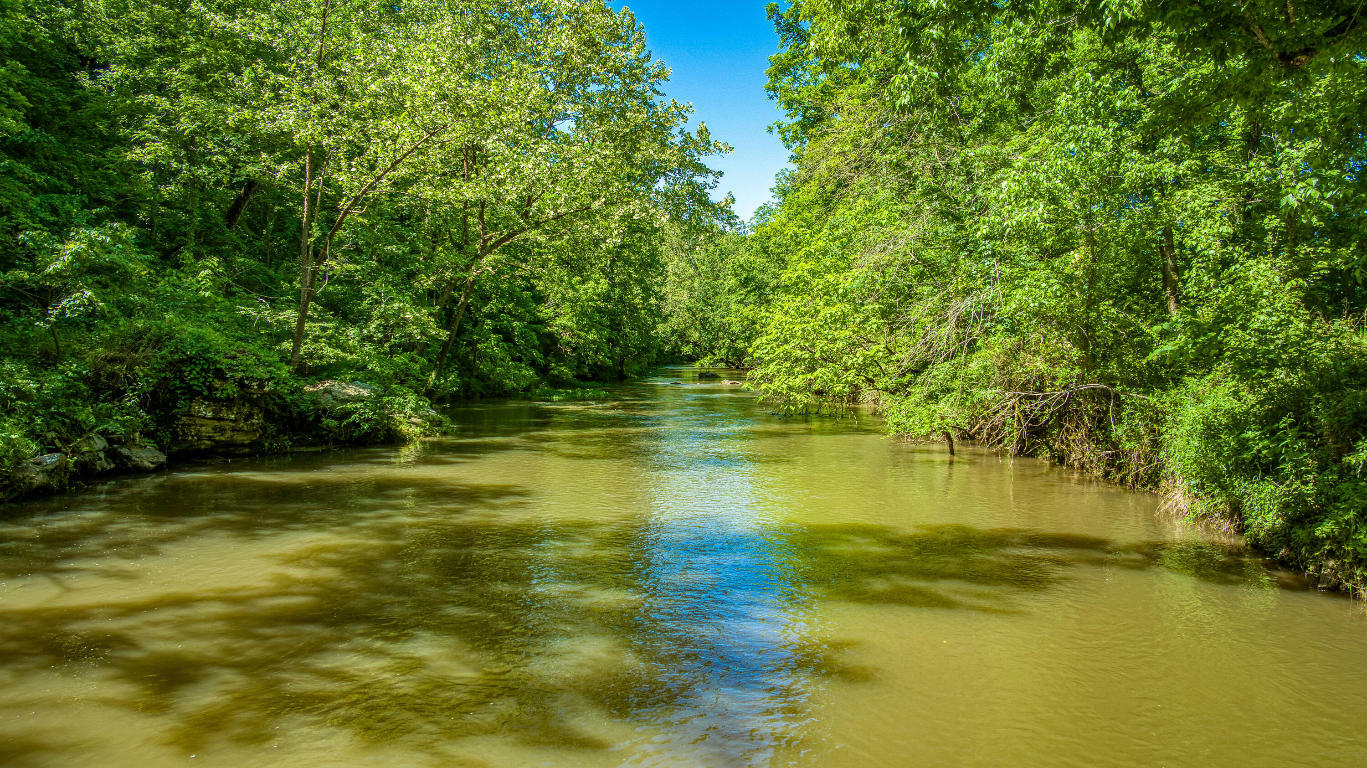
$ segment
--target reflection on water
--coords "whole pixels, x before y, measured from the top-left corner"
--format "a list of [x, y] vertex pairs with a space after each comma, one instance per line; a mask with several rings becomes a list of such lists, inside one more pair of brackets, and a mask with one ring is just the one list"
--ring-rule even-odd
[[774, 418], [733, 387], [658, 380], [613, 392], [611, 400], [557, 404], [494, 404], [460, 411], [458, 436], [409, 449], [221, 465], [165, 477], [123, 481], [90, 493], [17, 507], [0, 527], [0, 766], [310, 765], [676, 766], [877, 765], [1249, 765], [1361, 765], [1367, 750], [1354, 736], [1367, 702], [1343, 692], [1367, 690], [1367, 628], [1352, 603], [1315, 594], [1241, 550], [1157, 517], [1152, 499], [1073, 479], [1047, 467], [967, 452], [952, 462], [938, 450], [885, 440], [862, 425]]
[[745, 420], [701, 408], [685, 417], [652, 424], [650, 518], [640, 537], [641, 583], [647, 596], [643, 612], [650, 617], [634, 638], [637, 645], [650, 645], [662, 661], [658, 676], [680, 695], [649, 717], [665, 735], [640, 751], [633, 764], [667, 766], [697, 762], [710, 765], [770, 765], [777, 748], [796, 736], [805, 700], [802, 681], [805, 607], [791, 573], [786, 571], [783, 537], [767, 535], [773, 523], [763, 518], [745, 451]]

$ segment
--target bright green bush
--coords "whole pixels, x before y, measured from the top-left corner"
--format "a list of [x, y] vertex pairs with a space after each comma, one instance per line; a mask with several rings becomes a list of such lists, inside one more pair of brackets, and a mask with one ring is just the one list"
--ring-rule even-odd
[[1360, 336], [1306, 351], [1295, 368], [1283, 368], [1254, 379], [1223, 371], [1188, 383], [1173, 400], [1177, 406], [1167, 433], [1171, 471], [1195, 493], [1198, 513], [1235, 517], [1253, 541], [1297, 564], [1325, 569], [1358, 589], [1367, 585], [1367, 481], [1362, 459], [1367, 442], [1367, 351]]
[[29, 437], [28, 426], [13, 417], [0, 420], [0, 473], [10, 472], [37, 454], [38, 444]]

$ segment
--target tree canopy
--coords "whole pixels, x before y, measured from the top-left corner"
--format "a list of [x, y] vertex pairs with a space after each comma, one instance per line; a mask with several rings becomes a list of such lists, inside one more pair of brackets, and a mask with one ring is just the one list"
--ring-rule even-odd
[[650, 54], [634, 16], [588, 0], [434, 2], [350, 0], [94, 0], [71, 7], [48, 0], [3, 0], [0, 50], [0, 314], [5, 318], [0, 389], [10, 458], [62, 448], [92, 431], [167, 434], [171, 415], [197, 399], [229, 399], [245, 385], [290, 394], [304, 382], [330, 378], [363, 380], [388, 394], [395, 409], [412, 411], [424, 401], [515, 392], [629, 375], [667, 353], [656, 330], [665, 268], [659, 241], [669, 220], [714, 220], [726, 213], [708, 198], [716, 177], [704, 160], [728, 149], [692, 121], [691, 108], [663, 96], [668, 69]]
[[1177, 507], [1232, 520], [1269, 551], [1360, 586], [1367, 582], [1367, 239], [1367, 35], [1361, 2], [1216, 3], [1156, 0], [1055, 0], [1028, 3], [966, 0], [799, 0], [769, 9], [782, 44], [770, 68], [770, 93], [789, 115], [776, 129], [793, 152], [795, 167], [745, 247], [775, 267], [764, 301], [731, 315], [736, 333], [711, 347], [720, 358], [746, 348], [754, 385], [777, 407], [836, 410], [864, 401], [882, 410], [894, 432], [951, 442], [972, 438], [1017, 454], [1041, 455], [1137, 486], [1164, 488]]

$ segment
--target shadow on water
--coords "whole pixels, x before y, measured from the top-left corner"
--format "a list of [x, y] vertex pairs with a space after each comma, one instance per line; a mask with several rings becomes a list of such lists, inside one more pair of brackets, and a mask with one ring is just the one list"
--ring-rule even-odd
[[283, 533], [355, 528], [421, 507], [426, 515], [439, 516], [477, 507], [491, 509], [519, 501], [526, 493], [516, 486], [435, 481], [416, 482], [411, 475], [396, 474], [261, 471], [165, 477], [130, 488], [132, 500], [117, 495], [105, 504], [91, 504], [89, 510], [64, 512], [0, 522], [0, 579], [39, 573], [53, 578], [92, 571], [108, 577], [108, 560], [132, 561], [161, 554], [168, 546], [207, 535], [228, 535], [244, 540], [277, 536]]
[[[951, 525], [901, 531], [866, 524], [727, 531], [706, 525], [671, 529], [662, 551], [659, 531], [646, 524], [498, 520], [472, 511], [519, 503], [524, 493], [516, 487], [395, 486], [374, 482], [366, 487], [369, 508], [349, 509], [343, 490], [275, 488], [270, 505], [194, 515], [180, 532], [251, 538], [298, 530], [330, 530], [337, 534], [279, 557], [285, 571], [265, 586], [198, 588], [106, 604], [0, 609], [0, 672], [99, 671], [137, 694], [111, 693], [109, 703], [172, 718], [171, 744], [193, 752], [223, 739], [253, 748], [267, 745], [280, 725], [298, 717], [346, 730], [363, 741], [434, 749], [459, 737], [496, 733], [530, 744], [606, 751], [613, 743], [585, 723], [609, 717], [633, 723], [667, 710], [679, 718], [711, 714], [719, 745], [755, 750], [753, 712], [790, 724], [801, 718], [806, 685], [825, 676], [867, 681], [878, 672], [842, 663], [840, 645], [806, 628], [804, 617], [821, 601], [1003, 613], [1023, 610], [1021, 596], [1054, 588], [1079, 566], [1170, 569], [1220, 584], [1262, 583], [1265, 573], [1255, 561], [1212, 545], [1176, 542], [1117, 545], [1100, 538]], [[135, 530], [81, 530], [30, 551], [58, 573], [75, 552], [96, 559], [131, 546], [158, 548], [150, 515]], [[24, 745], [12, 741], [5, 764], [22, 764]], [[688, 552], [688, 558], [660, 559], [661, 552]], [[734, 764], [764, 763], [736, 754]]]
[[851, 602], [933, 608], [960, 608], [991, 612], [1016, 612], [1019, 593], [1046, 589], [1067, 580], [1070, 568], [1086, 566], [1134, 570], [1158, 568], [1225, 585], [1270, 586], [1277, 584], [1260, 560], [1240, 549], [1203, 541], [1154, 541], [1119, 545], [1104, 538], [1018, 529], [987, 529], [951, 524], [920, 526], [910, 533], [869, 525], [809, 526], [793, 538], [800, 543], [797, 569], [801, 579], [827, 597]]
[[[495, 734], [523, 745], [609, 752], [633, 737], [651, 742], [643, 759], [653, 764], [767, 765], [778, 748], [797, 744], [813, 687], [825, 679], [859, 682], [879, 679], [879, 670], [851, 664], [842, 641], [823, 632], [820, 606], [836, 602], [902, 610], [945, 610], [1004, 616], [1032, 609], [1030, 597], [1058, 588], [1083, 568], [1162, 569], [1220, 585], [1275, 584], [1258, 560], [1212, 543], [1179, 541], [1120, 544], [1100, 537], [948, 524], [907, 529], [865, 524], [796, 525], [765, 522], [744, 468], [768, 459], [743, 447], [748, 439], [803, 433], [755, 414], [751, 398], [706, 394], [697, 389], [661, 392], [648, 389], [604, 403], [494, 405], [456, 414], [457, 435], [400, 459], [405, 471], [375, 471], [396, 461], [391, 452], [354, 453], [345, 464], [329, 459], [165, 478], [71, 513], [0, 523], [0, 581], [39, 577], [73, 599], [0, 606], [0, 677], [96, 674], [102, 704], [161, 717], [168, 745], [193, 753], [220, 745], [259, 750], [300, 722], [339, 729], [365, 743], [392, 743], [441, 756], [460, 738]], [[466, 482], [440, 468], [507, 450], [529, 451], [576, 459], [627, 457], [646, 467], [655, 508], [624, 523], [549, 518], [534, 489], [522, 485]], [[265, 558], [263, 578], [128, 589], [107, 598], [90, 582], [140, 584], [139, 561], [162, 556], [161, 569], [194, 567], [200, 542], [218, 542], [209, 552]], [[22, 765], [77, 746], [78, 742], [22, 736], [0, 745], [0, 763]]]

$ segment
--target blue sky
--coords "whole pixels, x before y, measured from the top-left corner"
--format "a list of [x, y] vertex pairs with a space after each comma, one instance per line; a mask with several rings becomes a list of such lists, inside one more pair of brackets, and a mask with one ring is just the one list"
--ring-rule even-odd
[[747, 221], [757, 207], [770, 199], [776, 173], [787, 166], [788, 152], [777, 137], [766, 132], [766, 127], [784, 116], [764, 93], [769, 56], [777, 51], [777, 37], [765, 13], [766, 0], [734, 0], [730, 2], [695, 2], [688, 0], [618, 0], [610, 4], [617, 9], [628, 7], [645, 27], [651, 51], [670, 66], [673, 71], [665, 92], [672, 98], [695, 106], [694, 120], [705, 122], [715, 138], [734, 146], [732, 155], [711, 158], [708, 165], [725, 173], [717, 192], [718, 199], [729, 190], [736, 195], [736, 212]]

